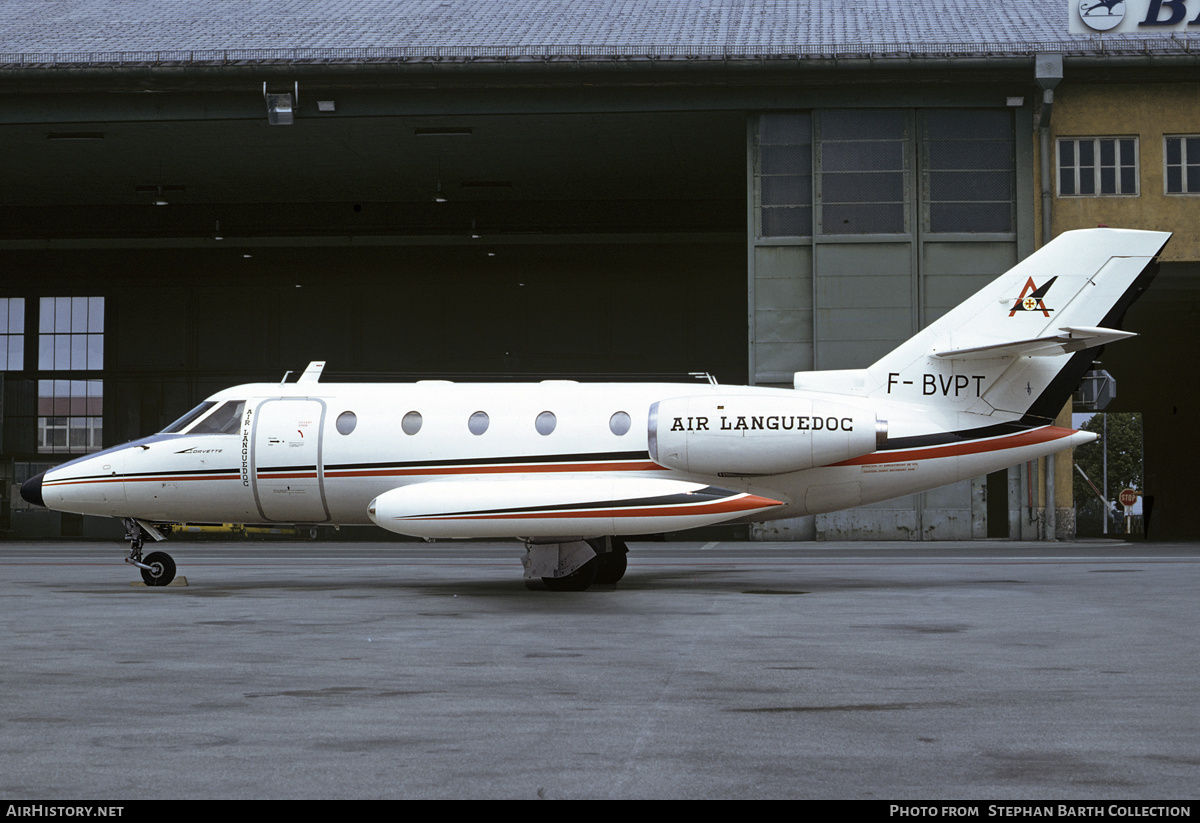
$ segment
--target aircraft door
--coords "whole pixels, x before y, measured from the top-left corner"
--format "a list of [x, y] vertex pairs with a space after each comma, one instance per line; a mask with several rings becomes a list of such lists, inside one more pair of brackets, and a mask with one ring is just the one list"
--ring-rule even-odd
[[323, 400], [308, 398], [277, 398], [264, 401], [258, 406], [253, 425], [251, 474], [254, 479], [255, 498], [260, 514], [268, 521], [291, 523], [309, 523], [329, 521], [329, 515], [324, 493], [321, 433], [326, 409]]

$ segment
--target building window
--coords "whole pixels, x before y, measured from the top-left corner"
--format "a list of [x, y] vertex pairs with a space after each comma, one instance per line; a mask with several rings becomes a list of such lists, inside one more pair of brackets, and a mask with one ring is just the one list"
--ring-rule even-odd
[[0, 371], [18, 371], [24, 369], [24, 320], [25, 302], [24, 298], [0, 298]]
[[[99, 380], [71, 379], [42, 379], [37, 381], [37, 449], [39, 453], [72, 454], [94, 452], [102, 449], [103, 382]], [[40, 299], [38, 369], [42, 371], [97, 371], [103, 369], [104, 335], [104, 297], [45, 297]]]
[[758, 224], [757, 231], [759, 237], [800, 237], [812, 235], [812, 119], [809, 113], [774, 113], [761, 115], [758, 124], [755, 168]]
[[43, 370], [99, 370], [103, 368], [104, 337], [104, 297], [50, 297], [41, 299], [40, 308], [38, 369]]
[[1165, 177], [1165, 193], [1170, 194], [1200, 194], [1200, 135], [1179, 135], [1164, 137]]
[[854, 109], [822, 111], [819, 122], [818, 175], [819, 221], [822, 233], [830, 235], [896, 233], [908, 232], [907, 205], [910, 198], [907, 182], [907, 112], [900, 110], [876, 110]]
[[924, 135], [921, 154], [921, 170], [925, 195], [926, 231], [938, 233], [1011, 233], [1015, 231], [1016, 199], [1016, 172], [1014, 132], [1011, 113], [1007, 109], [943, 110], [934, 109], [924, 112]]
[[1095, 138], [1063, 138], [1058, 140], [1058, 196], [1134, 196], [1138, 194], [1138, 154], [1137, 137], [1099, 137]]
[[37, 449], [38, 453], [78, 454], [102, 450], [103, 383], [98, 380], [38, 380], [38, 414]]

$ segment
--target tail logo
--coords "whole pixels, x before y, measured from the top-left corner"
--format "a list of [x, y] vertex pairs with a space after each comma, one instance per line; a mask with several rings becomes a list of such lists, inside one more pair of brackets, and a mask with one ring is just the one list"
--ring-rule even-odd
[[1039, 288], [1030, 276], [1013, 306], [1008, 316], [1012, 317], [1019, 311], [1041, 311], [1047, 319], [1053, 310], [1047, 307], [1043, 299], [1057, 278], [1056, 276]]

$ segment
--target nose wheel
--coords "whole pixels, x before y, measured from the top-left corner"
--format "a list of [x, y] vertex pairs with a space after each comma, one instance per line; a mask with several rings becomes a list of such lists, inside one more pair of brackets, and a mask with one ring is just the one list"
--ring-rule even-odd
[[174, 579], [176, 572], [176, 564], [170, 555], [164, 552], [156, 551], [147, 555], [139, 566], [143, 580], [147, 586], [166, 586]]
[[150, 553], [143, 558], [144, 533], [141, 524], [129, 517], [125, 520], [126, 530], [126, 537], [130, 542], [129, 554], [125, 562], [138, 568], [144, 581], [147, 586], [168, 586], [176, 576], [176, 565], [172, 557], [165, 552], [157, 551]]

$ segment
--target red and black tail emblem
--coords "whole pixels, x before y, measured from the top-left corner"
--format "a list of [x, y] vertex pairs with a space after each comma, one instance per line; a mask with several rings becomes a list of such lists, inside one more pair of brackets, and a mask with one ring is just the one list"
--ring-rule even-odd
[[1049, 317], [1052, 310], [1045, 305], [1044, 297], [1058, 277], [1052, 278], [1039, 288], [1030, 277], [1013, 306], [1009, 316], [1013, 316], [1019, 311], [1041, 311], [1045, 317]]

